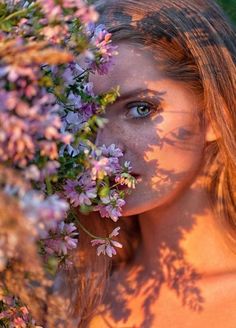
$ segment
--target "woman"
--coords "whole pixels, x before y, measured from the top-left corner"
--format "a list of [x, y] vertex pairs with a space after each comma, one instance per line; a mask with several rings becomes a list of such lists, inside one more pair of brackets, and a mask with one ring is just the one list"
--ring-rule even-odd
[[[78, 270], [69, 280], [75, 317], [79, 318], [78, 327], [176, 327], [199, 327], [236, 328], [236, 295], [236, 129], [236, 34], [217, 4], [212, 0], [106, 0], [98, 5], [101, 20], [110, 30], [119, 52], [112, 71], [106, 76], [93, 78], [96, 90], [102, 93], [116, 86], [120, 85], [120, 96], [115, 103], [108, 108], [105, 115], [110, 121], [97, 137], [97, 145], [114, 143], [124, 151], [124, 160], [130, 160], [139, 182], [133, 193], [127, 196], [121, 222], [123, 233], [119, 239], [124, 245], [122, 252], [114, 260], [108, 283], [110, 263], [103, 257], [97, 257], [81, 233]], [[110, 231], [109, 220], [84, 217], [84, 224], [95, 232]]]

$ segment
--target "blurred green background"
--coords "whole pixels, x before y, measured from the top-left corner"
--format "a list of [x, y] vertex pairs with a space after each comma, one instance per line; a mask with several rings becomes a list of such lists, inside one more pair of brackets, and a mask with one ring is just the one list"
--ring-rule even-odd
[[[227, 14], [234, 23], [236, 26], [236, 0], [216, 0], [223, 8]], [[96, 1], [94, 0], [86, 0], [90, 3], [94, 3]]]
[[223, 8], [227, 14], [231, 19], [234, 23], [236, 26], [236, 0], [217, 0], [218, 2]]

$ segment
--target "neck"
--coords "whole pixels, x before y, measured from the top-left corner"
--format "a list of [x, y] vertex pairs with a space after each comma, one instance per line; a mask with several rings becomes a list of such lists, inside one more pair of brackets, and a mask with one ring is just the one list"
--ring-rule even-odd
[[222, 227], [220, 228], [219, 222], [209, 202], [205, 189], [195, 183], [177, 200], [166, 206], [160, 207], [144, 213], [139, 216], [142, 238], [142, 244], [138, 258], [138, 263], [145, 267], [146, 272], [158, 271], [163, 273], [163, 271], [179, 268], [191, 270], [196, 273], [202, 276], [211, 276], [228, 273], [236, 272], [236, 256], [227, 245], [225, 237], [226, 231], [222, 231]]

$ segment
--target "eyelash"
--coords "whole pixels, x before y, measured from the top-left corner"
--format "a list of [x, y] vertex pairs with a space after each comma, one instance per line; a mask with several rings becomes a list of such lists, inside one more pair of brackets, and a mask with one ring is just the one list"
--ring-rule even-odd
[[[148, 118], [152, 116], [156, 113], [161, 111], [161, 109], [160, 104], [157, 105], [151, 104], [147, 102], [132, 102], [134, 103], [129, 103], [127, 106], [128, 110], [126, 115], [128, 118], [137, 119], [143, 119]], [[132, 108], [136, 108], [134, 107], [145, 107], [150, 109], [150, 111], [147, 115], [143, 116], [135, 117], [136, 116], [130, 117], [129, 115]]]

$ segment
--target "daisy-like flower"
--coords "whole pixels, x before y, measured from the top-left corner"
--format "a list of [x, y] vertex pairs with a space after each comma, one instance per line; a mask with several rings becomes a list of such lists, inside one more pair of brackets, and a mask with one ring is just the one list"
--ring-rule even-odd
[[91, 199], [93, 199], [97, 197], [97, 195], [96, 182], [92, 180], [89, 174], [83, 173], [80, 177], [75, 180], [67, 180], [66, 184], [64, 187], [65, 196], [69, 199], [72, 206], [76, 207], [80, 205], [90, 205], [92, 204]]
[[110, 218], [115, 222], [117, 221], [122, 214], [121, 211], [122, 206], [126, 205], [124, 200], [120, 198], [119, 193], [118, 193], [115, 191], [113, 189], [107, 197], [101, 197], [102, 204], [100, 204], [94, 207], [94, 211], [99, 211], [101, 217], [105, 217]]
[[99, 148], [102, 153], [103, 156], [108, 157], [109, 161], [109, 165], [111, 169], [112, 174], [116, 175], [117, 173], [121, 171], [122, 168], [119, 162], [119, 158], [123, 156], [123, 153], [120, 148], [119, 148], [114, 144], [112, 144], [107, 147], [108, 146], [103, 145]]
[[78, 241], [78, 233], [76, 228], [74, 224], [72, 223], [67, 224], [64, 222], [60, 222], [59, 224], [55, 226], [55, 228], [50, 230], [48, 238], [44, 239], [44, 245], [46, 253], [50, 255], [67, 255], [69, 250], [71, 250], [77, 247]]
[[107, 157], [122, 157], [123, 155], [123, 153], [120, 148], [116, 147], [116, 145], [114, 144], [109, 145], [108, 147], [103, 144], [100, 148], [102, 152], [103, 155]]
[[121, 248], [122, 248], [122, 244], [110, 238], [117, 236], [119, 233], [120, 227], [117, 227], [110, 233], [108, 238], [102, 239], [95, 239], [91, 240], [92, 247], [93, 246], [98, 246], [97, 249], [97, 254], [98, 256], [101, 254], [107, 255], [110, 257], [111, 257], [117, 253], [114, 247]]

